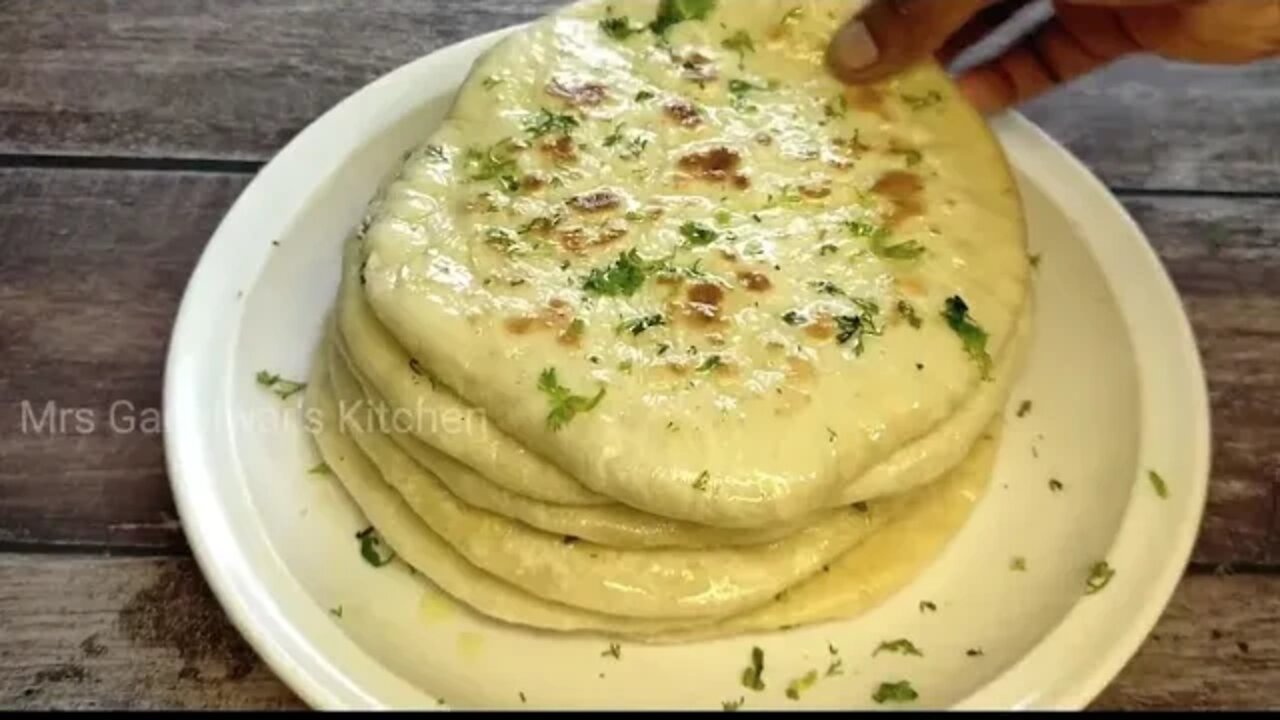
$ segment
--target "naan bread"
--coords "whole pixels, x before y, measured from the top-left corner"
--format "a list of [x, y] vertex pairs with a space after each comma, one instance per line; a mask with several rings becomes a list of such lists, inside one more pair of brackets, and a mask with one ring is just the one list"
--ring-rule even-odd
[[[976, 394], [1011, 382], [1004, 359], [1027, 303], [1028, 266], [1021, 210], [1010, 173], [990, 133], [937, 66], [923, 65], [882, 86], [844, 89], [822, 67], [822, 51], [849, 8], [832, 0], [779, 4], [770, 0], [721, 1], [709, 16], [676, 23], [660, 36], [639, 26], [658, 16], [657, 0], [587, 0], [511, 36], [479, 62], [443, 127], [412, 155], [371, 211], [363, 238], [360, 278], [368, 304], [405, 355], [484, 415], [530, 458], [595, 494], [662, 517], [728, 528], [764, 527], [807, 515], [848, 497], [901, 491], [898, 480], [857, 485], [869, 471], [962, 413]], [[466, 461], [495, 483], [515, 465]], [[955, 460], [969, 449], [960, 438], [942, 443]]]
[[873, 503], [873, 512], [886, 519], [883, 528], [810, 579], [763, 606], [743, 614], [719, 619], [636, 619], [588, 611], [536, 597], [473, 566], [427, 525], [383, 478], [352, 438], [340, 431], [340, 409], [330, 386], [327, 361], [322, 358], [315, 366], [306, 393], [307, 416], [316, 418], [315, 437], [323, 458], [396, 555], [466, 607], [502, 622], [558, 632], [591, 632], [652, 642], [679, 642], [778, 629], [847, 616], [872, 605], [903, 586], [940, 553], [983, 492], [994, 460], [995, 435], [985, 438], [965, 461], [940, 482], [889, 503]]

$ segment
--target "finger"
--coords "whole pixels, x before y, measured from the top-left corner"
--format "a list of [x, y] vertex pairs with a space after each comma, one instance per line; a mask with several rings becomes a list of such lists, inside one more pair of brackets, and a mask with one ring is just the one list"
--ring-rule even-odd
[[1035, 0], [1008, 0], [983, 9], [960, 29], [948, 38], [936, 54], [940, 62], [948, 65], [966, 50], [980, 42], [1003, 25], [1011, 18]]
[[[848, 83], [870, 82], [888, 77], [925, 58], [932, 56], [944, 43], [949, 36], [964, 25], [975, 14], [995, 0], [879, 0], [853, 21], [838, 32], [829, 47], [827, 56], [828, 64], [837, 77]], [[871, 51], [865, 43], [870, 40]]]
[[958, 81], [961, 89], [982, 112], [993, 113], [1035, 97], [1058, 85], [1075, 79], [1140, 48], [1135, 40], [1119, 26], [1118, 20], [1107, 10], [1063, 7], [1058, 17], [1035, 32], [1028, 38], [997, 58], [963, 74]]

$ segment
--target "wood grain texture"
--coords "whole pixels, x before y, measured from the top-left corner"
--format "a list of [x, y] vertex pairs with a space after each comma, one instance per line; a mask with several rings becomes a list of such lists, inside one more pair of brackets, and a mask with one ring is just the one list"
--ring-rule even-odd
[[[364, 84], [399, 65], [459, 40], [528, 20], [563, 3], [556, 0], [220, 0], [6, 0], [0, 20], [0, 153], [17, 153], [265, 160], [315, 117]], [[1026, 107], [1030, 116], [1067, 144], [1114, 187], [1141, 189], [1280, 191], [1280, 145], [1266, 139], [1280, 137], [1280, 61], [1241, 68], [1209, 68], [1131, 58]]]
[[[229, 625], [189, 559], [117, 559], [0, 555], [0, 707], [32, 709], [128, 708], [275, 709], [299, 707], [297, 698], [278, 682]], [[1254, 709], [1280, 706], [1274, 687], [1280, 687], [1280, 576], [1188, 576], [1150, 640], [1112, 686], [1099, 698], [1098, 707], [1131, 709], [1218, 708]]]
[[[0, 391], [0, 542], [78, 543], [177, 548], [183, 544], [167, 486], [161, 439], [154, 428], [141, 426], [147, 412], [160, 409], [165, 350], [181, 293], [205, 242], [248, 178], [243, 176], [142, 173], [0, 170]], [[72, 412], [63, 423], [40, 423], [48, 402]]]
[[[145, 408], [159, 408], [164, 355], [172, 318], [188, 275], [216, 223], [247, 181], [245, 176], [142, 172], [0, 170], [0, 297], [0, 421], [0, 543], [67, 543], [173, 549], [183, 546], [168, 494], [160, 436], [145, 432], [116, 432], [111, 423], [111, 405], [123, 401], [121, 417], [139, 417]], [[1204, 353], [1213, 404], [1216, 444], [1210, 506], [1195, 560], [1210, 564], [1280, 565], [1280, 529], [1276, 528], [1280, 490], [1280, 308], [1280, 200], [1138, 196], [1126, 201], [1152, 238], [1184, 296]], [[62, 407], [88, 408], [97, 422], [91, 433], [78, 433], [73, 417], [66, 432], [23, 432], [23, 400], [39, 411], [50, 400]]]

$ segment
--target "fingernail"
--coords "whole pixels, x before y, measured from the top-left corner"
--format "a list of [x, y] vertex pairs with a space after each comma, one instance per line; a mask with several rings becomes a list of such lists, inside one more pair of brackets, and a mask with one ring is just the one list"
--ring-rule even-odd
[[831, 60], [840, 68], [846, 70], [858, 70], [868, 67], [879, 58], [879, 50], [871, 34], [864, 23], [859, 20], [847, 24], [838, 31], [833, 41]]

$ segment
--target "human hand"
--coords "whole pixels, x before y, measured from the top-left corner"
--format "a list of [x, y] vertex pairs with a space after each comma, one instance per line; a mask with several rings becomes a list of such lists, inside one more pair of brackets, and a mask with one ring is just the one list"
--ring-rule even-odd
[[[1054, 0], [1055, 17], [996, 59], [963, 73], [957, 80], [962, 90], [981, 111], [991, 113], [1019, 103], [1130, 54], [1148, 52], [1168, 59], [1213, 64], [1241, 64], [1280, 54], [1280, 0]], [[875, 0], [866, 12], [839, 32], [830, 46], [827, 61], [838, 77], [849, 83], [873, 82], [889, 76], [922, 59], [934, 56], [946, 64], [1028, 4], [1031, 0]]]

